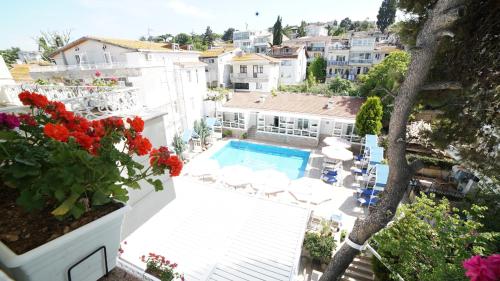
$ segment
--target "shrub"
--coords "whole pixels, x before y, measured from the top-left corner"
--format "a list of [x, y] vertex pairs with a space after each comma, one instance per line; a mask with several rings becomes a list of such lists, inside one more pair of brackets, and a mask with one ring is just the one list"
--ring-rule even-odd
[[[54, 216], [61, 218], [69, 216], [77, 218], [94, 207], [106, 204], [114, 200], [125, 202], [129, 199], [126, 186], [136, 189], [140, 188], [139, 181], [145, 180], [154, 186], [157, 191], [163, 189], [162, 182], [158, 179], [153, 180], [150, 176], [163, 174], [168, 170], [171, 176], [179, 175], [183, 165], [176, 155], [171, 155], [166, 146], [154, 150], [148, 139], [143, 136], [144, 122], [138, 117], [127, 119], [127, 126], [121, 118], [113, 117], [91, 121], [67, 111], [63, 103], [51, 101], [42, 95], [26, 91], [18, 94], [22, 103], [31, 107], [31, 114], [2, 114], [0, 128], [1, 149], [0, 154], [0, 178], [8, 186], [17, 190], [20, 195], [16, 200], [19, 205], [29, 211], [50, 208]], [[149, 155], [151, 167], [144, 169], [143, 165], [133, 159], [133, 155], [142, 156]], [[123, 143], [123, 150], [116, 147]]]
[[342, 228], [340, 235], [340, 242], [342, 243], [345, 239], [347, 236], [347, 230], [343, 229]]
[[359, 112], [357, 113], [355, 127], [358, 135], [363, 136], [367, 134], [371, 134], [376, 135], [380, 134], [382, 127], [383, 107], [380, 98], [376, 97], [369, 97], [361, 107]]
[[248, 134], [246, 132], [242, 134], [241, 137], [243, 139], [247, 139], [248, 138]]
[[313, 260], [324, 262], [328, 262], [331, 258], [332, 252], [336, 247], [335, 239], [330, 235], [324, 236], [317, 233], [312, 232], [308, 232], [305, 236], [304, 243], [305, 248], [308, 250]]
[[183, 159], [182, 154], [185, 150], [186, 149], [186, 145], [184, 142], [184, 141], [181, 136], [176, 133], [174, 136], [172, 144], [174, 148], [175, 153], [177, 154], [179, 158]]
[[391, 276], [390, 272], [385, 266], [382, 262], [375, 257], [372, 257], [371, 262], [373, 272], [375, 276], [375, 280], [378, 281], [385, 281], [394, 280]]
[[450, 170], [453, 166], [457, 164], [457, 162], [451, 159], [445, 158], [438, 158], [429, 156], [425, 156], [416, 154], [407, 154], [406, 157], [409, 162], [413, 161], [418, 160], [422, 161], [425, 166], [434, 166], [442, 168], [444, 170]]
[[227, 129], [224, 129], [222, 133], [222, 136], [225, 137], [232, 137], [232, 135], [233, 135], [231, 130]]

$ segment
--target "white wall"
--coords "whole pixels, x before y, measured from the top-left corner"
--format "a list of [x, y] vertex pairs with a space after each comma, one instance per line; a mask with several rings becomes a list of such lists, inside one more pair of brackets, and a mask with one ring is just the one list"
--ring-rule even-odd
[[11, 85], [15, 84], [10, 72], [7, 67], [5, 62], [2, 56], [0, 54], [0, 86], [5, 85]]
[[[57, 65], [65, 65], [63, 55], [63, 53], [66, 58], [67, 65], [77, 65], [76, 55], [80, 55], [86, 58], [81, 60], [80, 64], [99, 64], [106, 63], [105, 58], [105, 53], [109, 53], [113, 62], [122, 62], [126, 61], [125, 54], [130, 52], [130, 50], [116, 46], [99, 42], [92, 40], [87, 40], [78, 45], [64, 51], [64, 52], [57, 54], [54, 58]], [[103, 46], [107, 47], [103, 50]]]
[[306, 60], [305, 50], [302, 50], [299, 54], [297, 58], [285, 58], [281, 59], [280, 72], [280, 84], [287, 85], [294, 85], [302, 83], [306, 79], [307, 58]]
[[[269, 92], [273, 89], [277, 89], [280, 77], [280, 63], [270, 63], [266, 60], [267, 61], [261, 60], [263, 61], [232, 62], [233, 69], [233, 73], [237, 74], [240, 73], [240, 65], [247, 65], [247, 74], [248, 78], [243, 80], [239, 79], [233, 79], [232, 83], [249, 83], [249, 91], [256, 91]], [[256, 81], [253, 77], [253, 65], [263, 66], [263, 73], [258, 73], [259, 77], [264, 77], [269, 80], [266, 82], [261, 82], [262, 86], [262, 89], [256, 89]]]

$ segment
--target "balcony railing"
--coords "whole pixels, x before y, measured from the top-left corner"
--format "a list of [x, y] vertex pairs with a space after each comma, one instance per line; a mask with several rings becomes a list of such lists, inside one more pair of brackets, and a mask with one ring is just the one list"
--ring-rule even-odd
[[50, 100], [54, 100], [62, 102], [66, 105], [67, 109], [77, 114], [89, 119], [100, 119], [112, 116], [121, 116], [136, 113], [142, 109], [142, 105], [138, 96], [138, 89], [130, 87], [125, 88], [113, 87], [95, 87], [91, 86], [87, 87], [41, 86], [5, 86], [0, 89], [2, 100], [10, 99], [10, 103], [6, 107], [0, 108], [2, 112], [23, 111], [26, 107], [20, 106], [17, 95], [24, 90], [30, 90], [46, 96]]
[[348, 50], [351, 48], [348, 46], [343, 46], [341, 47], [328, 47], [328, 51], [344, 50]]
[[334, 65], [341, 66], [348, 65], [349, 62], [347, 61], [343, 61], [329, 60], [327, 63], [327, 65]]
[[307, 51], [313, 51], [320, 52], [324, 52], [325, 48], [326, 47], [307, 47]]
[[59, 65], [37, 66], [30, 66], [30, 72], [53, 72], [70, 71], [93, 70], [119, 69], [136, 68], [152, 66], [166, 66], [162, 61], [144, 61], [142, 62], [133, 63], [127, 62], [100, 63], [92, 64], [86, 64], [64, 65]]
[[257, 81], [267, 81], [269, 78], [266, 74], [262, 73], [255, 73], [249, 72], [251, 73], [231, 73], [230, 77], [232, 78], [230, 79], [235, 79], [240, 81], [244, 80], [245, 82]]
[[348, 62], [353, 63], [365, 64], [369, 64], [373, 63], [373, 59], [350, 59], [350, 61]]

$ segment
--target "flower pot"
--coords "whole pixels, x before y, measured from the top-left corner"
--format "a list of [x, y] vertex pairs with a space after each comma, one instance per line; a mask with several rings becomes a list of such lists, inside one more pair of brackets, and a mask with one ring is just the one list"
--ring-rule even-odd
[[[18, 255], [13, 252], [4, 244], [0, 242], [0, 268], [17, 281], [67, 281], [71, 280], [86, 281], [95, 281], [104, 275], [106, 271], [105, 260], [107, 260], [108, 271], [115, 267], [121, 238], [120, 233], [124, 215], [131, 207], [125, 206], [100, 218], [25, 253]], [[104, 259], [106, 253], [107, 259]]]
[[[161, 281], [160, 279], [148, 273], [144, 272], [143, 277], [142, 275], [142, 280], [147, 281]], [[174, 279], [171, 280], [173, 281], [179, 281], [182, 279], [178, 278], [174, 278]]]

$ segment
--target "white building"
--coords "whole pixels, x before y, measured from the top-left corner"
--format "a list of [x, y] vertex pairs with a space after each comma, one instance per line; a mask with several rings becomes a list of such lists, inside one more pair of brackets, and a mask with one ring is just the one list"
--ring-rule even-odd
[[273, 95], [256, 92], [235, 92], [230, 99], [216, 113], [222, 128], [231, 130], [234, 136], [238, 136], [247, 133], [249, 137], [266, 141], [279, 142], [302, 146], [318, 146], [321, 137], [334, 136], [343, 138], [352, 142], [359, 142], [360, 138], [354, 134], [354, 130], [356, 115], [365, 99], [357, 97], [345, 97], [339, 96], [329, 97], [296, 93], [291, 94], [279, 92]]
[[246, 31], [235, 31], [233, 34], [233, 44], [235, 48], [239, 48], [244, 51], [248, 53], [266, 53], [271, 45], [273, 40], [273, 34], [267, 31], [252, 31], [248, 30]]
[[231, 74], [231, 81], [235, 90], [243, 90], [265, 92], [269, 92], [274, 89], [278, 88], [280, 73], [280, 60], [262, 54], [252, 53], [249, 54], [239, 53], [233, 57], [231, 62], [233, 71]]
[[279, 47], [275, 46], [277, 47], [272, 47], [269, 56], [281, 60], [280, 75], [280, 84], [287, 85], [294, 85], [302, 83], [306, 79], [307, 57], [305, 47], [301, 46], [283, 46]]
[[166, 108], [168, 112], [165, 129], [168, 139], [172, 139], [173, 135], [193, 126], [193, 122], [201, 118], [203, 113], [202, 105], [206, 92], [205, 64], [199, 61], [200, 52], [182, 50], [174, 45], [172, 49], [166, 44], [143, 41], [90, 37], [83, 37], [55, 51], [50, 57], [55, 60], [56, 65], [35, 67], [31, 68], [30, 73], [33, 78], [49, 79], [53, 80], [63, 78], [67, 80], [77, 81], [81, 84], [92, 83], [98, 71], [99, 78], [104, 80], [117, 79], [120, 85], [138, 88], [142, 104], [147, 108], [162, 107]]
[[306, 36], [311, 37], [324, 36], [328, 36], [328, 32], [327, 25], [323, 23], [311, 23], [306, 26]]
[[327, 45], [325, 58], [327, 61], [327, 78], [338, 76], [347, 79], [347, 74], [349, 70], [349, 57], [350, 47], [348, 39], [340, 38], [333, 38], [329, 44]]
[[205, 51], [200, 55], [200, 61], [206, 63], [206, 81], [208, 87], [223, 87], [221, 88], [229, 87], [231, 84], [230, 75], [232, 71], [231, 60], [235, 56], [236, 52], [240, 52], [240, 50], [233, 47], [227, 48], [226, 46], [221, 48], [216, 48]]
[[286, 41], [286, 44], [292, 46], [305, 46], [308, 56], [308, 63], [315, 59], [313, 58], [320, 57], [325, 57], [325, 52], [326, 48], [330, 43], [332, 36], [319, 36], [311, 37], [307, 36], [293, 39]]

